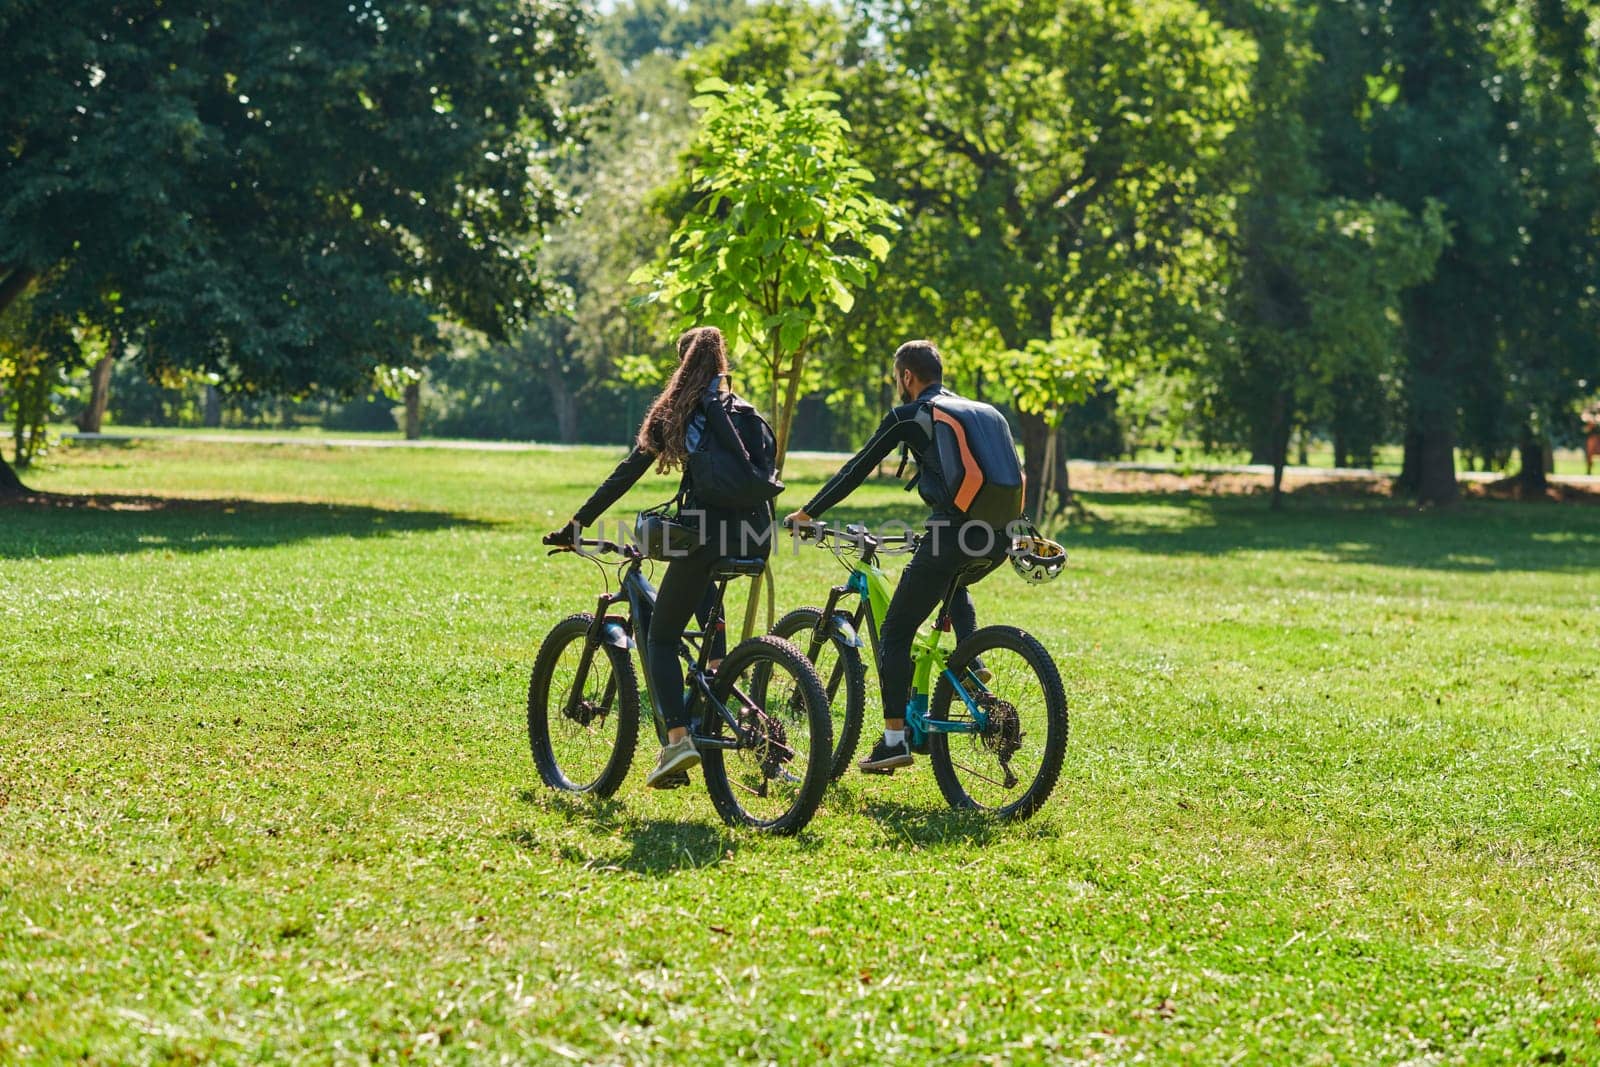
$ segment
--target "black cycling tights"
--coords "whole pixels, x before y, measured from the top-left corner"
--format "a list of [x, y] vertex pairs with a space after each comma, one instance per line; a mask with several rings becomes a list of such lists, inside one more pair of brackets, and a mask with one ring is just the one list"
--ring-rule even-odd
[[[912, 644], [918, 630], [937, 607], [956, 571], [979, 558], [987, 559], [987, 566], [958, 590], [948, 606], [956, 642], [969, 636], [976, 630], [976, 613], [967, 587], [1003, 563], [1007, 546], [1002, 537], [982, 542], [987, 551], [981, 555], [964, 552], [953, 534], [946, 529], [927, 535], [902, 572], [885, 615], [879, 637], [879, 679], [885, 719], [899, 719], [905, 715], [913, 678]], [[975, 545], [984, 539], [974, 538]]]
[[[690, 725], [684, 697], [684, 675], [678, 652], [682, 637], [692, 615], [703, 626], [715, 604], [715, 591], [711, 578], [712, 570], [721, 557], [714, 549], [704, 548], [669, 563], [660, 583], [646, 643], [646, 664], [657, 701], [668, 729]], [[710, 660], [720, 660], [726, 654], [726, 634], [720, 625], [711, 638]]]

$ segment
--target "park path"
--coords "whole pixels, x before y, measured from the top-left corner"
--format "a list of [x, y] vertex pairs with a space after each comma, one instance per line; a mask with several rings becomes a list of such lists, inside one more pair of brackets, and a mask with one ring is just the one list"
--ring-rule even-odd
[[[254, 433], [65, 433], [63, 440], [116, 443], [173, 440], [203, 443], [230, 444], [287, 445], [334, 448], [401, 448], [510, 453], [561, 452], [597, 447], [593, 445], [498, 441], [341, 437]], [[1080, 460], [1071, 460], [1069, 469], [1092, 469], [1139, 473], [1235, 474], [1271, 477], [1272, 467], [1265, 465], [1199, 465]], [[1335, 468], [1286, 466], [1285, 478], [1309, 478], [1329, 480], [1365, 480], [1394, 477], [1389, 473], [1359, 468]], [[803, 460], [844, 461], [850, 453], [793, 449], [788, 456]], [[1600, 475], [1551, 475], [1551, 482], [1579, 486], [1600, 486]], [[1457, 474], [1462, 481], [1491, 482], [1505, 478], [1504, 473], [1467, 471]]]

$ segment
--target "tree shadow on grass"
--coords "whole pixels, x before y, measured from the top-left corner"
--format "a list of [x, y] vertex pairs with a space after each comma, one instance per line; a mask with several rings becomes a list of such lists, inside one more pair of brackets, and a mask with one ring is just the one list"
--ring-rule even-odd
[[[568, 820], [586, 822], [597, 835], [626, 841], [626, 851], [602, 850], [594, 855], [567, 844], [556, 846], [554, 851], [564, 860], [595, 871], [623, 871], [662, 878], [683, 871], [713, 867], [732, 857], [740, 846], [737, 838], [724, 826], [694, 821], [634, 818], [620, 800], [530, 789], [519, 792], [518, 799], [562, 813]], [[507, 840], [520, 847], [541, 851], [549, 850], [553, 843], [527, 828], [506, 834]]]
[[1330, 562], [1468, 573], [1519, 571], [1544, 572], [1582, 572], [1600, 566], [1600, 533], [1591, 510], [1536, 503], [1468, 502], [1442, 509], [1420, 509], [1381, 499], [1351, 499], [1320, 495], [1295, 498], [1280, 512], [1269, 512], [1258, 499], [1187, 494], [1099, 493], [1088, 496], [1092, 505], [1162, 507], [1168, 511], [1149, 520], [1119, 514], [1111, 521], [1065, 531], [1067, 547], [1128, 548], [1155, 555], [1309, 554]]
[[[1538, 502], [1470, 501], [1448, 508], [1422, 510], [1384, 497], [1301, 491], [1292, 495], [1284, 509], [1273, 513], [1259, 496], [1139, 492], [1086, 492], [1081, 495], [1097, 519], [1075, 524], [1044, 523], [1048, 534], [1062, 541], [1069, 550], [1132, 549], [1151, 555], [1222, 557], [1235, 554], [1312, 555], [1331, 562], [1472, 573], [1507, 571], [1582, 572], [1600, 567], [1600, 527], [1591, 508]], [[847, 503], [828, 515], [830, 523], [861, 522], [876, 530], [891, 522], [920, 524], [924, 514], [911, 505], [856, 506]], [[774, 555], [817, 550], [793, 544], [784, 534]]]
[[482, 527], [490, 525], [480, 520], [440, 512], [399, 510], [349, 504], [237, 499], [198, 499], [137, 495], [95, 494], [36, 494], [0, 501], [0, 559], [50, 558], [159, 551], [194, 553], [231, 548], [262, 548], [322, 538], [348, 537], [365, 538], [457, 527]]

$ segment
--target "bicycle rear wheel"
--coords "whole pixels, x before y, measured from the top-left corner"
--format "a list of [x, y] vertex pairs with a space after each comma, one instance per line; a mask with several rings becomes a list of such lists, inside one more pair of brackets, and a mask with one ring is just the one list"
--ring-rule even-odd
[[[973, 732], [932, 732], [929, 738], [929, 752], [936, 782], [952, 808], [984, 810], [1008, 821], [1026, 819], [1045, 803], [1057, 782], [1064, 758], [1068, 732], [1068, 709], [1057, 667], [1043, 646], [1034, 637], [1012, 626], [991, 626], [977, 631], [956, 647], [935, 687], [929, 716], [935, 720], [973, 723], [977, 721], [967, 703], [957, 695], [949, 677], [953, 674], [987, 720], [987, 727]], [[986, 683], [975, 673], [979, 665], [991, 675]]]
[[793, 644], [771, 636], [758, 636], [740, 643], [725, 657], [710, 687], [717, 700], [728, 710], [736, 725], [732, 730], [713, 707], [704, 715], [701, 734], [712, 738], [738, 740], [736, 749], [702, 746], [702, 768], [707, 788], [719, 814], [726, 822], [777, 834], [795, 834], [807, 824], [818, 808], [832, 772], [832, 735], [826, 694], [813, 666]]
[[823, 683], [829, 706], [834, 741], [831, 778], [838, 779], [849, 767], [860, 737], [865, 704], [865, 668], [860, 649], [833, 634], [819, 638], [815, 632], [823, 613], [818, 607], [802, 607], [789, 612], [778, 621], [772, 632], [775, 636], [790, 641], [807, 654]]
[[610, 797], [625, 779], [635, 749], [639, 720], [638, 680], [628, 649], [603, 643], [594, 648], [580, 684], [578, 675], [593, 616], [583, 612], [566, 618], [555, 626], [540, 647], [530, 679], [528, 699], [528, 731], [533, 758], [543, 783], [555, 789]]

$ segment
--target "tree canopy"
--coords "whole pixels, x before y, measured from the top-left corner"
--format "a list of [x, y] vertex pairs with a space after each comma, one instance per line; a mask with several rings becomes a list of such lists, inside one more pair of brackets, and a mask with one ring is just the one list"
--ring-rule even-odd
[[[1458, 463], [1505, 469], [1517, 452], [1526, 488], [1539, 490], [1553, 445], [1571, 444], [1600, 384], [1600, 10], [1596, 0], [1350, 0], [1310, 5], [1288, 0], [852, 0], [622, 0], [595, 10], [571, 0], [251, 6], [17, 1], [0, 10], [0, 338], [0, 396], [24, 459], [101, 353], [87, 408], [102, 412], [113, 380], [133, 411], [284, 413], [403, 374], [410, 413], [449, 433], [615, 441], [644, 404], [644, 369], [688, 320], [720, 323], [733, 339], [742, 384], [808, 447], [850, 447], [887, 397], [887, 353], [912, 336], [940, 342], [953, 383], [1007, 408], [1022, 432], [1034, 511], [1065, 499], [1067, 453], [1105, 458], [1161, 440], [1240, 450], [1283, 471], [1294, 439], [1326, 438], [1338, 463], [1371, 464], [1385, 443], [1404, 445], [1403, 487], [1425, 502], [1452, 500]], [[643, 265], [660, 301], [630, 304]], [[385, 404], [368, 402], [350, 417], [387, 419]]]
[[563, 197], [550, 178], [548, 161], [572, 135], [550, 87], [583, 61], [578, 4], [469, 0], [446, 7], [420, 2], [263, 5], [224, 1], [200, 7], [72, 1], [7, 5], [0, 18], [7, 72], [0, 112], [0, 309], [37, 282], [36, 313], [115, 330], [135, 343], [146, 368], [211, 370], [230, 388], [291, 391], [364, 384], [375, 365], [404, 362], [441, 314], [497, 335], [544, 307], [548, 288], [533, 266], [538, 232], [561, 213]]

